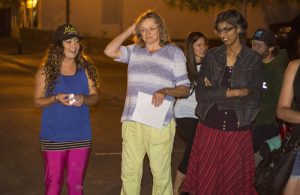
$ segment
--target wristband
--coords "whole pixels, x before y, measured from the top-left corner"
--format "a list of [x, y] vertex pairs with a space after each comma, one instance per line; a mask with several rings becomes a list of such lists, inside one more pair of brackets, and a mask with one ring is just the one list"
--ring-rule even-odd
[[54, 94], [55, 102], [58, 102], [59, 101], [57, 97], [57, 93], [55, 96]]
[[84, 102], [82, 103], [87, 104], [87, 98], [89, 98], [85, 95], [83, 95], [84, 99]]

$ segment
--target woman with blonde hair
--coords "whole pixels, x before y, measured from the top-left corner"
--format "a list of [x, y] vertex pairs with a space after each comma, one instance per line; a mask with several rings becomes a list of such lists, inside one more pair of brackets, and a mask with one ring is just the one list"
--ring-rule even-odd
[[[184, 53], [176, 46], [169, 43], [169, 39], [164, 21], [156, 12], [149, 10], [139, 16], [135, 23], [110, 42], [105, 49], [105, 54], [115, 60], [128, 64], [128, 76], [127, 91], [124, 109], [121, 120], [122, 122], [122, 174], [121, 172], [122, 185], [121, 194], [130, 195], [139, 195], [141, 186], [140, 186], [143, 169], [143, 163], [146, 153], [150, 163], [151, 172], [153, 176], [153, 184], [152, 195], [170, 195], [173, 193], [171, 175], [171, 156], [175, 132], [175, 123], [174, 119], [173, 106], [170, 106], [164, 119], [163, 128], [157, 128], [135, 121], [132, 116], [137, 104], [138, 93], [142, 92], [152, 96], [152, 106], [159, 107], [165, 99], [173, 103], [176, 97], [188, 96], [189, 90], [189, 82], [186, 70]], [[134, 33], [134, 44], [127, 46], [122, 46], [122, 43]]]

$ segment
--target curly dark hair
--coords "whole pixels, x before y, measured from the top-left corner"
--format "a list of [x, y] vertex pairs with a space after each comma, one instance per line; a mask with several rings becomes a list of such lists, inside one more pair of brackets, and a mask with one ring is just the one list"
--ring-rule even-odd
[[[43, 61], [41, 68], [46, 77], [45, 80], [46, 85], [45, 86], [46, 94], [49, 95], [53, 95], [52, 93], [54, 89], [55, 85], [58, 81], [57, 79], [60, 73], [60, 68], [62, 63], [65, 56], [64, 53], [64, 49], [62, 43], [62, 41], [59, 42], [54, 44], [51, 44]], [[80, 45], [79, 52], [75, 58], [76, 68], [77, 70], [84, 69], [88, 72], [88, 76], [94, 83], [95, 87], [99, 88], [99, 74], [97, 69], [94, 63], [88, 56], [84, 54], [81, 43]]]

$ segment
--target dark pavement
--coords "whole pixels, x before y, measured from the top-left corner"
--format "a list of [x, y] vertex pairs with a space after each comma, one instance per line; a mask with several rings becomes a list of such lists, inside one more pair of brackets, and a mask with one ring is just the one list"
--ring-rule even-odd
[[[0, 195], [40, 195], [44, 194], [43, 179], [43, 162], [41, 154], [39, 142], [40, 110], [33, 107], [32, 99], [34, 84], [34, 75], [43, 58], [45, 51], [37, 50], [27, 50], [21, 55], [16, 54], [17, 47], [14, 41], [8, 38], [0, 38], [0, 120], [0, 152], [1, 156], [0, 171], [1, 175], [0, 180]], [[91, 120], [93, 131], [93, 146], [85, 181], [85, 194], [90, 195], [112, 195], [119, 194], [121, 186], [120, 174], [121, 152], [121, 128], [120, 117], [122, 112], [126, 88], [126, 65], [120, 64], [112, 61], [101, 54], [90, 56], [96, 63], [100, 71], [101, 80], [100, 95], [100, 101], [98, 105], [91, 108]], [[141, 194], [146, 195], [151, 194], [152, 179], [146, 157], [145, 160]], [[183, 153], [183, 142], [176, 136], [173, 154], [172, 168], [174, 173], [177, 165]], [[65, 186], [62, 194], [66, 194]]]

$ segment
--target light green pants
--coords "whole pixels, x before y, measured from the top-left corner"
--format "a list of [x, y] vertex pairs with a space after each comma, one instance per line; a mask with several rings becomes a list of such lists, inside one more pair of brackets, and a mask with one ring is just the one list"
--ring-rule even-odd
[[121, 175], [122, 183], [121, 195], [139, 195], [141, 187], [141, 179], [143, 171], [143, 162], [146, 152], [149, 159], [151, 171], [153, 178], [153, 182], [152, 195], [172, 195], [173, 193], [172, 189], [171, 168], [171, 155], [173, 146], [175, 131], [175, 123], [173, 119], [169, 124], [161, 129], [157, 129], [137, 122], [127, 121], [122, 123], [122, 171]]

